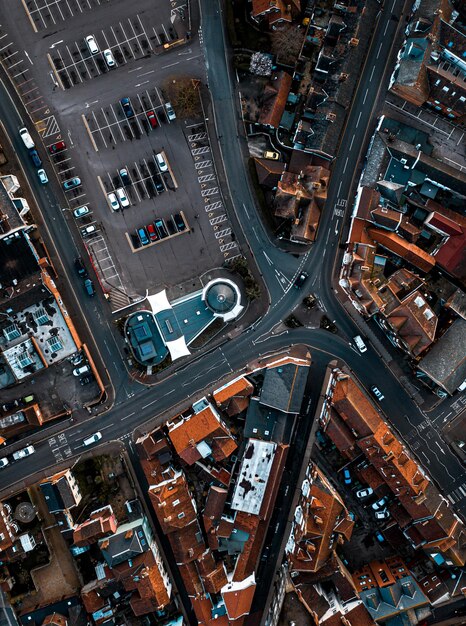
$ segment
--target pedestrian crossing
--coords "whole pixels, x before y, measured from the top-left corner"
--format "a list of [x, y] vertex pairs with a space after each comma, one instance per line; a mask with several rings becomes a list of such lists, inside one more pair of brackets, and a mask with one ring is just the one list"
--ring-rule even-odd
[[464, 498], [466, 498], [466, 482], [463, 483], [463, 484], [454, 490], [449, 494], [447, 496], [451, 503], [455, 504]]

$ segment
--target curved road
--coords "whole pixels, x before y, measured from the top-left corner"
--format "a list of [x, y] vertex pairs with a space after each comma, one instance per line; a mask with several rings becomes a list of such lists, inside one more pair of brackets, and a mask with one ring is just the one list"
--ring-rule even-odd
[[[203, 35], [209, 83], [219, 136], [232, 139], [227, 142], [222, 140], [222, 155], [236, 215], [268, 288], [271, 304], [267, 314], [250, 329], [221, 346], [179, 368], [175, 375], [151, 389], [143, 388], [128, 378], [106, 317], [108, 310], [104, 300], [96, 298], [87, 316], [89, 338], [94, 340], [104, 360], [115, 391], [115, 403], [109, 412], [82, 423], [69, 425], [64, 431], [74, 461], [84, 450], [82, 439], [98, 429], [104, 434], [103, 442], [120, 438], [134, 450], [129, 434], [146, 421], [167, 411], [174, 413], [176, 404], [216, 386], [221, 378], [244, 370], [246, 364], [272, 352], [285, 349], [292, 344], [303, 343], [309, 346], [315, 363], [323, 369], [331, 358], [336, 357], [345, 361], [367, 388], [376, 383], [384, 392], [383, 408], [390, 421], [411, 445], [416, 442], [419, 459], [446, 496], [462, 484], [462, 467], [440, 438], [430, 419], [420, 410], [371, 346], [363, 356], [348, 341], [322, 330], [299, 329], [274, 335], [274, 329], [302, 299], [303, 293], [293, 288], [294, 277], [304, 268], [309, 274], [307, 288], [317, 295], [329, 316], [349, 339], [359, 330], [336, 299], [332, 286], [332, 278], [343, 219], [334, 214], [333, 208], [339, 199], [346, 199], [349, 206], [354, 173], [370, 127], [379, 91], [387, 78], [384, 74], [398, 24], [391, 16], [401, 16], [405, 0], [390, 0], [381, 11], [374, 30], [374, 36], [347, 121], [338, 156], [333, 167], [326, 208], [322, 216], [317, 243], [299, 259], [276, 248], [272, 245], [254, 209], [254, 200], [247, 182], [239, 137], [236, 141], [239, 121], [235, 105], [235, 93], [225, 54], [226, 49], [220, 9], [216, 0], [201, 0]], [[61, 191], [53, 180], [47, 188], [39, 184], [17, 132], [22, 123], [19, 113], [10, 105], [3, 86], [0, 90], [0, 116], [21, 159], [59, 255], [68, 271], [77, 249], [58, 201]], [[30, 460], [12, 464], [0, 471], [0, 488], [5, 494], [14, 490], [34, 472], [43, 473], [56, 463], [51, 448], [46, 439], [34, 445], [37, 451]], [[76, 293], [81, 293], [81, 283], [67, 271], [67, 279]], [[455, 505], [466, 517], [466, 499]]]

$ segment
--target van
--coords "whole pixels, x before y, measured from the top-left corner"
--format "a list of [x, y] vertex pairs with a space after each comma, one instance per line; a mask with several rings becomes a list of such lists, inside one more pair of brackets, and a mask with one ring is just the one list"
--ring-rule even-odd
[[29, 456], [35, 452], [35, 448], [31, 445], [30, 445], [26, 447], [13, 453], [12, 458], [13, 456], [14, 461], [22, 459], [28, 456]]
[[26, 147], [26, 148], [31, 149], [35, 147], [35, 144], [30, 135], [27, 129], [28, 128], [20, 128], [19, 133]]
[[92, 445], [102, 439], [102, 435], [101, 432], [97, 432], [95, 433], [89, 437], [83, 440], [83, 445], [86, 446]]
[[358, 335], [353, 338], [353, 340], [355, 344], [361, 353], [363, 353], [367, 351], [367, 348], [364, 342], [361, 337], [361, 336]]
[[168, 167], [164, 159], [164, 157], [162, 153], [157, 153], [155, 156], [157, 164], [161, 172], [165, 172], [168, 171]]

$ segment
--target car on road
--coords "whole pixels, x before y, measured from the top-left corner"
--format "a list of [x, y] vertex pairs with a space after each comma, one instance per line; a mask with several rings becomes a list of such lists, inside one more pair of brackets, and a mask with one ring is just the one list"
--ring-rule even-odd
[[90, 225], [85, 227], [80, 230], [81, 234], [82, 237], [85, 238], [97, 233], [97, 227], [93, 224]]
[[152, 110], [150, 110], [146, 112], [146, 116], [152, 128], [156, 128], [158, 125], [157, 117], [156, 116], [154, 111]]
[[157, 153], [155, 156], [156, 162], [161, 172], [165, 172], [168, 171], [168, 167], [165, 161], [162, 153]]
[[370, 389], [373, 395], [380, 401], [384, 400], [384, 396], [377, 386], [373, 385]]
[[65, 149], [67, 147], [66, 146], [65, 142], [61, 141], [60, 141], [53, 144], [48, 147], [50, 154], [55, 154]]
[[35, 147], [35, 144], [26, 127], [19, 129], [19, 133], [23, 142], [26, 147], [26, 148], [31, 149]]
[[87, 294], [91, 297], [93, 297], [95, 294], [95, 290], [93, 282], [91, 279], [87, 278], [84, 282], [84, 286]]
[[364, 498], [365, 498], [373, 494], [373, 489], [370, 487], [366, 487], [368, 488], [361, 489], [357, 491], [356, 492], [356, 497], [361, 499]]
[[172, 106], [170, 102], [166, 102], [168, 103], [165, 103], [165, 109], [167, 113], [167, 116], [170, 121], [174, 121], [176, 119], [176, 115]]
[[169, 235], [168, 234], [164, 221], [161, 219], [156, 219], [158, 220], [154, 221], [154, 225], [161, 239], [165, 238]]
[[343, 472], [344, 482], [346, 485], [350, 485], [352, 482], [352, 480], [350, 472], [348, 468], [345, 468]]
[[5, 457], [0, 459], [0, 469], [3, 468], [9, 464], [9, 462], [7, 458]]
[[148, 224], [146, 227], [147, 232], [149, 236], [151, 242], [155, 241], [159, 239], [158, 235], [153, 224]]
[[265, 151], [263, 154], [263, 158], [271, 160], [279, 160], [280, 156], [281, 155], [277, 152], [273, 151]]
[[107, 65], [110, 69], [116, 66], [116, 63], [112, 53], [110, 49], [106, 49], [103, 51], [103, 55]]
[[120, 209], [120, 204], [115, 194], [115, 193], [112, 192], [107, 194], [107, 199], [109, 204], [112, 211], [116, 211]]
[[84, 386], [91, 383], [95, 380], [94, 376], [90, 375], [88, 375], [80, 378], [80, 385]]
[[88, 206], [83, 206], [78, 208], [73, 211], [73, 214], [75, 218], [80, 218], [90, 213], [90, 210]]
[[385, 510], [377, 511], [375, 513], [375, 518], [379, 520], [386, 519], [390, 517], [390, 512], [389, 514], [388, 510], [384, 509]]
[[176, 229], [180, 232], [185, 230], [186, 229], [186, 225], [182, 216], [180, 213], [175, 213], [173, 216], [173, 222], [175, 225]]
[[91, 372], [91, 370], [90, 365], [86, 364], [79, 367], [76, 367], [73, 371], [73, 375], [78, 377], [84, 375], [82, 374], [87, 374]]
[[77, 257], [74, 261], [74, 266], [78, 276], [82, 277], [86, 277], [87, 275], [87, 271], [84, 265], [83, 261], [81, 257]]
[[30, 445], [28, 446], [15, 452], [14, 452], [12, 456], [14, 460], [19, 460], [31, 455], [35, 452], [35, 450], [34, 446]]
[[29, 150], [29, 154], [33, 163], [35, 167], [39, 168], [42, 166], [42, 162], [38, 153], [36, 149], [34, 148], [33, 148]]
[[353, 340], [358, 349], [361, 353], [365, 353], [367, 350], [367, 348], [361, 336], [359, 335], [358, 335], [354, 337]]
[[85, 37], [85, 41], [88, 48], [92, 55], [93, 54], [97, 54], [99, 51], [99, 47], [93, 35], [90, 35]]
[[74, 177], [64, 182], [63, 185], [64, 190], [70, 190], [75, 188], [81, 185], [81, 179], [78, 177]]
[[387, 497], [384, 497], [375, 502], [371, 505], [373, 510], [377, 511], [378, 510], [382, 510], [385, 506], [387, 502]]
[[296, 279], [294, 283], [294, 287], [300, 290], [303, 286], [309, 275], [305, 272], [301, 272]]
[[49, 182], [48, 177], [44, 169], [39, 169], [37, 172], [41, 184], [46, 184]]
[[131, 180], [127, 169], [122, 167], [119, 171], [119, 175], [122, 182], [124, 186], [127, 186], [131, 184]]
[[118, 200], [122, 207], [125, 208], [130, 206], [130, 203], [127, 197], [123, 188], [117, 188], [116, 191], [117, 197], [118, 195]]
[[83, 445], [86, 446], [92, 445], [102, 439], [102, 433], [98, 431], [89, 437], [83, 440]]
[[125, 97], [120, 100], [120, 104], [126, 117], [129, 118], [134, 117], [134, 113], [129, 97]]
[[137, 234], [140, 241], [142, 245], [147, 245], [150, 243], [145, 227], [140, 227], [142, 228], [137, 229]]

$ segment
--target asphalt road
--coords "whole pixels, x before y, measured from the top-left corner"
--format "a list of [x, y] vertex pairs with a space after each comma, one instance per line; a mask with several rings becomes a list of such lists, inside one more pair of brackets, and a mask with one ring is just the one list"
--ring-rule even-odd
[[[115, 391], [115, 402], [111, 410], [83, 423], [71, 424], [64, 431], [74, 460], [86, 450], [82, 443], [84, 437], [100, 429], [104, 441], [120, 439], [133, 448], [130, 435], [135, 428], [165, 411], [176, 412], [175, 405], [216, 386], [223, 377], [242, 371], [247, 363], [293, 344], [301, 343], [309, 345], [314, 360], [322, 369], [333, 356], [344, 360], [367, 388], [376, 383], [384, 393], [383, 409], [388, 419], [416, 451], [421, 462], [447, 496], [464, 481], [462, 467], [440, 437], [435, 427], [436, 412], [427, 417], [417, 406], [370, 345], [362, 356], [348, 339], [359, 333], [357, 328], [336, 299], [332, 286], [332, 276], [343, 220], [332, 211], [338, 200], [345, 199], [352, 204], [350, 196], [355, 168], [370, 127], [375, 102], [384, 77], [384, 71], [397, 24], [390, 15], [401, 15], [404, 0], [393, 0], [385, 5], [375, 26], [374, 40], [363, 71], [346, 127], [338, 157], [334, 165], [326, 209], [321, 220], [318, 241], [312, 249], [298, 259], [274, 247], [257, 216], [242, 159], [240, 139], [236, 140], [239, 120], [235, 104], [233, 86], [226, 61], [221, 15], [216, 0], [201, 0], [203, 37], [207, 69], [219, 136], [230, 140], [221, 139], [223, 159], [237, 218], [250, 245], [269, 291], [271, 304], [268, 313], [252, 328], [202, 357], [183, 366], [169, 379], [150, 389], [141, 387], [128, 378], [108, 322], [108, 308], [103, 300], [97, 298], [84, 314], [94, 340], [105, 363]], [[77, 248], [60, 207], [61, 192], [52, 181], [47, 188], [39, 184], [17, 132], [22, 123], [19, 115], [11, 105], [2, 86], [0, 90], [0, 116], [20, 157], [45, 218], [51, 237], [64, 264], [67, 279], [75, 292], [80, 293], [81, 285], [69, 270]], [[298, 329], [275, 335], [274, 330], [304, 296], [292, 286], [294, 278], [302, 268], [310, 274], [306, 289], [315, 293], [346, 339], [321, 330]], [[36, 452], [30, 460], [18, 462], [0, 471], [0, 490], [8, 494], [31, 477], [31, 472], [43, 472], [57, 463], [52, 446], [45, 440], [36, 444]], [[466, 498], [456, 503], [457, 510], [466, 516]]]

